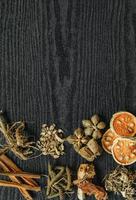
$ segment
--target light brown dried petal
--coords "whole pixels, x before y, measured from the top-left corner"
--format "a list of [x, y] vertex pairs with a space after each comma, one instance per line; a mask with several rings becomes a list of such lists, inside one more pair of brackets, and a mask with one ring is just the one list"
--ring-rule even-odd
[[94, 130], [94, 128], [92, 127], [88, 127], [87, 129], [86, 127], [84, 131], [86, 136], [91, 136]]
[[100, 120], [99, 116], [96, 114], [91, 117], [91, 121], [92, 121], [94, 125], [97, 125]]
[[81, 128], [77, 128], [74, 132], [74, 134], [75, 134], [77, 138], [82, 138], [84, 135], [84, 133], [82, 129]]
[[97, 126], [98, 129], [104, 129], [106, 126], [107, 125], [103, 122], [99, 122]]
[[77, 140], [77, 137], [75, 135], [71, 135], [66, 138], [66, 139], [70, 144], [74, 144], [75, 140]]
[[102, 136], [102, 132], [101, 134], [100, 130], [95, 130], [92, 135], [93, 138], [96, 139], [96, 140], [101, 138]]
[[82, 120], [82, 123], [83, 127], [87, 128], [85, 127], [91, 127], [93, 125], [91, 121], [89, 120]]

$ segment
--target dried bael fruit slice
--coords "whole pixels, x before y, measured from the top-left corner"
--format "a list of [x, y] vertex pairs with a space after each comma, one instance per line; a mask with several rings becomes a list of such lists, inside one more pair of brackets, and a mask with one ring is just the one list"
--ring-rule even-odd
[[111, 150], [114, 140], [119, 136], [116, 134], [112, 131], [111, 130], [111, 129], [108, 129], [104, 134], [102, 138], [102, 146], [105, 151], [110, 154], [111, 154]]
[[113, 157], [117, 163], [121, 164], [122, 165], [129, 165], [134, 163], [135, 161], [136, 163], [136, 140], [134, 140], [126, 138], [116, 138], [114, 142], [111, 150]]
[[117, 112], [119, 113], [115, 113], [112, 118], [110, 123], [110, 127], [112, 131], [119, 135], [119, 136], [130, 137], [134, 136], [136, 133], [136, 117], [132, 114], [128, 112]]

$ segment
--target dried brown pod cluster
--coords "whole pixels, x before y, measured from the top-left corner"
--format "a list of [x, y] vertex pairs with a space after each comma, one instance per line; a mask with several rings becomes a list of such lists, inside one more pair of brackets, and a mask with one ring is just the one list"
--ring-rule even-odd
[[135, 200], [136, 198], [136, 191], [135, 187], [136, 181], [136, 171], [133, 172], [128, 170], [127, 168], [119, 166], [115, 170], [111, 171], [107, 176], [106, 174], [105, 181], [105, 187], [107, 191], [113, 192], [119, 194], [120, 194], [127, 200]]
[[53, 199], [51, 198], [59, 197], [60, 200], [64, 200], [65, 198], [65, 194], [67, 194], [68, 195], [73, 193], [72, 190], [73, 182], [72, 184], [71, 172], [69, 168], [68, 167], [58, 166], [54, 168], [53, 169], [51, 165], [50, 164], [49, 162], [48, 167], [48, 178], [46, 194], [48, 199]]
[[74, 184], [78, 186], [78, 194], [77, 192], [78, 198], [80, 200], [84, 200], [85, 198], [85, 194], [90, 195], [88, 196], [94, 195], [96, 199], [97, 200], [107, 200], [107, 194], [104, 189], [104, 188], [101, 187], [96, 185], [92, 182], [95, 175], [95, 170], [93, 164], [81, 164], [78, 170], [77, 177], [78, 179], [73, 182]]
[[42, 153], [44, 155], [50, 155], [54, 158], [56, 159], [57, 158], [64, 154], [64, 134], [62, 130], [61, 129], [57, 129], [55, 124], [53, 124], [49, 126], [47, 124], [43, 124], [42, 127], [42, 128], [39, 141], [38, 140], [37, 145], [39, 149]]
[[3, 113], [1, 110], [0, 115], [0, 131], [4, 136], [6, 140], [6, 144], [0, 149], [0, 154], [4, 154], [5, 153], [9, 150], [10, 150], [19, 158], [23, 160], [27, 160], [28, 159], [33, 155], [35, 147], [34, 146], [35, 143], [30, 141], [29, 140], [25, 135], [25, 134], [24, 130], [25, 126], [24, 122], [21, 121], [13, 123], [12, 125], [9, 125], [5, 119], [3, 115]]
[[77, 152], [83, 157], [87, 160], [89, 161], [93, 161], [95, 158], [101, 154], [101, 148], [97, 141], [99, 139], [102, 137], [102, 132], [100, 131], [106, 127], [105, 123], [100, 120], [99, 116], [95, 114], [95, 115], [92, 116], [90, 120], [83, 120], [82, 122], [83, 128], [79, 128], [75, 130], [73, 135], [68, 136], [66, 140], [71, 144], [73, 144], [73, 146], [76, 152]]

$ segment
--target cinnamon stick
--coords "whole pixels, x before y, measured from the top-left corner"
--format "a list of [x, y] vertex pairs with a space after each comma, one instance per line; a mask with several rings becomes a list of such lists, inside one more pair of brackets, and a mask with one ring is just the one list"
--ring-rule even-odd
[[[3, 163], [4, 162], [11, 170], [10, 171], [14, 172], [18, 172], [22, 173], [23, 171], [10, 159], [5, 155], [4, 154], [0, 156], [0, 161], [1, 159]], [[28, 184], [32, 186], [38, 186], [37, 182], [34, 180], [30, 178], [22, 177], [23, 180]]]
[[[41, 175], [28, 173], [24, 172], [20, 173], [16, 172], [18, 173], [8, 172], [2, 172], [4, 173], [0, 172], [0, 175], [5, 176], [14, 176], [19, 177], [23, 178], [21, 177], [30, 178], [40, 179], [41, 177]], [[1, 162], [1, 161], [0, 160], [0, 162]]]
[[32, 186], [25, 184], [20, 184], [15, 182], [11, 182], [3, 180], [0, 180], [0, 186], [9, 187], [17, 188], [20, 189], [20, 188], [28, 190], [37, 192], [41, 191], [41, 188], [36, 186]]
[[[22, 195], [23, 195], [26, 200], [33, 200], [33, 199], [27, 190], [25, 189], [19, 188], [21, 189], [19, 189]], [[1, 161], [0, 162], [0, 166], [4, 169], [2, 170], [6, 172], [10, 172], [10, 171], [6, 165], [4, 165], [6, 164]], [[15, 176], [9, 176], [9, 178], [13, 181], [18, 182], [16, 183], [21, 183], [20, 179], [19, 181]]]

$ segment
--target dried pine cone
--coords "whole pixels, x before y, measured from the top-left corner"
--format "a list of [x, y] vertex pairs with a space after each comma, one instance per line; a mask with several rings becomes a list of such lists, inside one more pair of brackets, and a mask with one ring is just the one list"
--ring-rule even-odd
[[100, 117], [96, 114], [92, 116], [90, 120], [83, 120], [82, 122], [84, 129], [85, 135], [88, 136], [93, 135], [91, 136], [95, 139], [100, 139], [102, 136], [101, 130], [105, 128], [105, 126], [106, 126], [104, 122], [100, 120]]
[[42, 130], [41, 132], [39, 141], [37, 143], [38, 148], [41, 150], [43, 155], [50, 155], [55, 158], [57, 158], [64, 154], [64, 140], [63, 131], [60, 129], [56, 129], [56, 128], [55, 124], [50, 125], [52, 126], [48, 126], [45, 124], [42, 125]]

